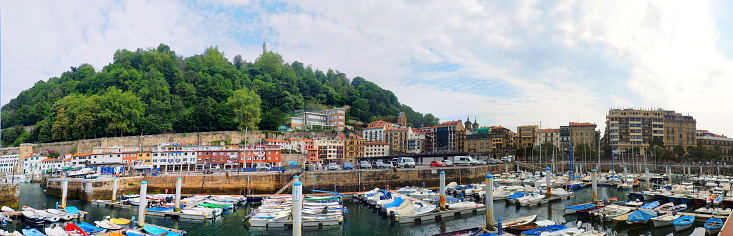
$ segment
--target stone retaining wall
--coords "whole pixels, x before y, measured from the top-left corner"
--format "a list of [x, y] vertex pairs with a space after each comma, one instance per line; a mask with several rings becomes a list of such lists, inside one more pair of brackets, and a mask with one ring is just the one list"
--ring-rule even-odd
[[19, 201], [20, 187], [18, 183], [10, 184], [12, 183], [0, 183], [0, 206], [6, 206], [10, 207], [14, 209], [18, 209], [19, 205]]

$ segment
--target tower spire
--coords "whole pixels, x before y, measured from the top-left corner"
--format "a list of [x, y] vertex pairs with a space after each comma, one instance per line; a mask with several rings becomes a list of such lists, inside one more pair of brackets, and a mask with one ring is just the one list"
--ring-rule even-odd
[[267, 52], [266, 48], [266, 44], [264, 41], [263, 43], [263, 54]]

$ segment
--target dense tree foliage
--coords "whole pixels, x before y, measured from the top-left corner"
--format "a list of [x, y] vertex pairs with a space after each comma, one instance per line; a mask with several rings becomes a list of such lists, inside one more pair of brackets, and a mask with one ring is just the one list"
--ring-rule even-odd
[[[99, 137], [176, 132], [258, 129], [274, 130], [296, 111], [306, 109], [319, 109], [351, 105], [346, 118], [369, 122], [379, 119], [395, 122], [398, 112], [405, 112], [408, 124], [414, 127], [437, 124], [439, 120], [431, 114], [424, 115], [399, 102], [394, 94], [360, 77], [351, 80], [343, 73], [333, 70], [323, 71], [306, 66], [302, 62], [285, 63], [281, 55], [271, 52], [264, 53], [253, 62], [246, 62], [241, 55], [236, 55], [231, 63], [217, 47], [209, 47], [202, 54], [184, 58], [178, 55], [166, 45], [162, 44], [156, 48], [138, 49], [134, 52], [123, 49], [115, 51], [113, 62], [98, 71], [89, 64], [83, 64], [46, 81], [39, 81], [31, 88], [22, 92], [1, 109], [2, 127], [7, 127], [2, 134], [2, 145], [18, 145], [23, 142], [47, 142]], [[19, 126], [36, 126], [28, 132]]]

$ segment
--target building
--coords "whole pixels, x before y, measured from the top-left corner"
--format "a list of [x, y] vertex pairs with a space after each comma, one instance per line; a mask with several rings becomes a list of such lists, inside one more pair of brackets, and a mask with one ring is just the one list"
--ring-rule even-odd
[[303, 154], [308, 154], [308, 150], [314, 149], [313, 148], [313, 141], [309, 139], [290, 139], [292, 149], [297, 151]]
[[397, 154], [402, 154], [408, 152], [408, 139], [410, 132], [412, 134], [411, 129], [405, 128], [399, 128], [395, 129], [386, 129], [384, 132], [384, 141], [390, 145], [390, 153]]
[[418, 153], [423, 153], [423, 150], [425, 138], [425, 133], [420, 132], [416, 129], [410, 129], [413, 131], [408, 133], [408, 142], [407, 153], [417, 154]]
[[516, 150], [515, 141], [515, 133], [509, 129], [499, 126], [490, 126], [491, 142], [491, 146], [490, 157], [497, 159], [505, 156], [514, 155]]
[[401, 127], [407, 127], [406, 117], [404, 112], [400, 112], [398, 117], [397, 118], [397, 124]]
[[456, 121], [451, 121], [442, 123], [434, 127], [433, 136], [433, 152], [443, 153], [459, 151], [458, 138], [458, 132], [464, 132], [464, 127], [460, 119]]
[[322, 164], [335, 163], [343, 163], [344, 145], [343, 141], [339, 140], [334, 140], [323, 138], [314, 139], [314, 148], [318, 150], [318, 159]]
[[19, 159], [19, 155], [17, 154], [10, 154], [8, 155], [4, 155], [0, 156], [0, 173], [8, 173], [12, 172], [15, 167], [18, 163]]
[[559, 128], [557, 129], [540, 129], [538, 133], [537, 132], [537, 137], [536, 144], [552, 143], [554, 146], [559, 148], [561, 145], [560, 133], [560, 129]]
[[290, 118], [290, 128], [294, 130], [309, 130], [313, 129], [320, 130], [328, 130], [343, 131], [347, 127], [345, 123], [346, 112], [349, 107], [345, 107], [341, 108], [336, 108], [313, 112], [303, 111], [296, 112], [296, 115]]
[[41, 173], [41, 161], [45, 159], [47, 159], [47, 157], [40, 156], [39, 154], [35, 153], [29, 153], [24, 156], [22, 161], [23, 165], [23, 173], [21, 174], [37, 174]]
[[639, 147], [642, 153], [648, 148], [654, 137], [664, 138], [664, 113], [666, 112], [661, 109], [643, 109], [622, 108], [618, 109], [610, 109], [606, 117], [606, 130], [604, 133], [604, 139], [607, 145], [610, 145], [615, 153], [626, 151], [633, 147]]
[[715, 150], [721, 153], [722, 159], [726, 161], [733, 161], [733, 139], [725, 136], [712, 133], [705, 130], [696, 130], [696, 138], [697, 146], [703, 146], [710, 149]]
[[532, 147], [536, 145], [537, 131], [539, 130], [537, 125], [527, 125], [523, 126], [518, 126], [517, 129], [517, 138], [516, 143], [518, 148], [528, 147]]
[[676, 146], [680, 145], [684, 147], [696, 145], [696, 120], [692, 116], [686, 115], [672, 111], [664, 111], [664, 141], [666, 148], [671, 150]]
[[365, 157], [374, 157], [389, 156], [390, 154], [390, 145], [385, 142], [381, 141], [374, 141], [370, 142], [366, 142], [365, 145]]
[[376, 121], [368, 123], [366, 128], [364, 128], [362, 132], [362, 136], [369, 142], [374, 141], [384, 141], [384, 131], [388, 129], [394, 129], [401, 128], [400, 125], [389, 122], [384, 121]]
[[486, 127], [474, 130], [468, 135], [466, 137], [464, 148], [463, 152], [468, 152], [475, 156], [489, 156], [492, 150], [492, 144], [491, 128]]
[[[278, 146], [256, 145], [249, 145], [247, 146], [241, 146], [239, 150], [238, 149], [239, 155], [238, 163], [245, 168], [256, 168], [258, 164], [263, 163], [268, 163], [272, 166], [280, 166], [282, 159], [281, 150]], [[317, 152], [313, 152], [314, 155]]]
[[291, 141], [282, 140], [264, 139], [263, 137], [262, 142], [262, 143], [268, 146], [277, 146], [281, 149], [286, 150], [291, 150], [292, 148]]
[[348, 134], [350, 135], [346, 135], [340, 134], [339, 136], [343, 139], [344, 143], [344, 156], [345, 162], [349, 162], [356, 163], [356, 158], [365, 157], [365, 139], [362, 137], [353, 133]]
[[572, 144], [572, 148], [576, 148], [579, 145], [588, 144], [590, 148], [596, 150], [598, 142], [596, 133], [598, 132], [596, 129], [597, 125], [588, 122], [582, 123], [578, 123], [570, 122], [568, 126], [570, 130], [570, 140]]

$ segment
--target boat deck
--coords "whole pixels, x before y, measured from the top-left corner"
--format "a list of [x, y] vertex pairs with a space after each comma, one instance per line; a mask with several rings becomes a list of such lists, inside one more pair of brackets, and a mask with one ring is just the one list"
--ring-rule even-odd
[[15, 218], [21, 215], [21, 212], [20, 211], [17, 211], [13, 212], [0, 212], [0, 214], [2, 214], [7, 217], [11, 218]]

